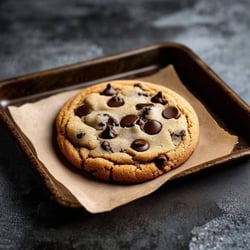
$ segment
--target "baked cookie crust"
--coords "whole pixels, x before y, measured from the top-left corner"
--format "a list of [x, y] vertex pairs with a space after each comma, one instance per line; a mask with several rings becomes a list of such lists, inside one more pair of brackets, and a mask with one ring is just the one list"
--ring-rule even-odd
[[175, 92], [165, 87], [144, 81], [124, 80], [116, 80], [95, 85], [84, 89], [66, 103], [59, 112], [56, 119], [57, 139], [60, 150], [72, 165], [83, 170], [101, 180], [123, 183], [138, 183], [153, 179], [179, 166], [189, 158], [197, 145], [199, 137], [199, 125], [198, 118], [194, 110], [186, 100]]

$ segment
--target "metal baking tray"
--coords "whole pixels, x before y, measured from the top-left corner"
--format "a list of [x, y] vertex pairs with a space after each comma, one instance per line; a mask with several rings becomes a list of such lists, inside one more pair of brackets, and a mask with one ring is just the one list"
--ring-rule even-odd
[[223, 165], [250, 157], [250, 109], [248, 105], [221, 79], [196, 55], [189, 49], [182, 45], [174, 43], [161, 43], [106, 57], [99, 58], [53, 69], [5, 80], [0, 82], [0, 120], [13, 137], [29, 160], [34, 169], [49, 192], [50, 196], [59, 203], [66, 206], [75, 207], [80, 207], [79, 203], [72, 195], [69, 191], [48, 174], [45, 168], [37, 157], [35, 150], [33, 146], [14, 122], [7, 108], [10, 105], [19, 105], [30, 102], [64, 91], [83, 87], [94, 84], [98, 82], [116, 79], [127, 79], [149, 75], [166, 66], [172, 64], [184, 84], [204, 105], [221, 127], [238, 136], [239, 142], [229, 155], [210, 161], [198, 166], [190, 172], [186, 172], [181, 176], [188, 175], [201, 170]]

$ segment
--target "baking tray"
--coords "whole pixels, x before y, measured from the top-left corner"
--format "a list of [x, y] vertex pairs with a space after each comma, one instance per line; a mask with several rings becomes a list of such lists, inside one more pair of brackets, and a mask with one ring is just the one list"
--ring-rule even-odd
[[149, 75], [171, 64], [174, 66], [177, 73], [186, 87], [205, 105], [207, 109], [221, 127], [233, 134], [238, 136], [239, 142], [230, 154], [224, 157], [218, 158], [195, 167], [191, 170], [181, 174], [181, 176], [192, 174], [201, 170], [223, 165], [250, 157], [250, 107], [231, 89], [196, 55], [189, 49], [181, 44], [171, 43], [161, 43], [110, 56], [57, 68], [40, 72], [5, 80], [0, 82], [0, 120], [8, 130], [29, 160], [34, 169], [49, 192], [50, 196], [59, 203], [66, 206], [75, 207], [81, 207], [80, 203], [71, 195], [71, 193], [47, 173], [46, 169], [39, 160], [32, 145], [12, 119], [8, 109], [9, 105], [19, 105], [29, 102], [36, 101], [42, 98], [64, 91], [83, 87], [104, 81], [116, 79], [129, 79]]

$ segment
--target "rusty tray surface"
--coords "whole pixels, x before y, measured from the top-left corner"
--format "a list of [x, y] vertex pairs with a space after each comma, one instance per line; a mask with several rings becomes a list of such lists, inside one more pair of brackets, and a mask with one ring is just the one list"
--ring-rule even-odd
[[205, 105], [207, 109], [221, 127], [233, 134], [238, 136], [239, 142], [235, 147], [231, 154], [205, 163], [196, 167], [190, 171], [183, 174], [180, 176], [186, 175], [206, 169], [227, 164], [248, 158], [250, 154], [250, 107], [221, 79], [196, 55], [189, 49], [181, 44], [171, 43], [161, 43], [126, 52], [57, 68], [5, 80], [0, 82], [0, 120], [6, 127], [28, 159], [52, 198], [62, 205], [73, 207], [80, 207], [79, 203], [66, 188], [47, 173], [46, 169], [39, 160], [33, 146], [14, 122], [8, 110], [8, 105], [21, 105], [27, 102], [35, 101], [48, 96], [68, 90], [89, 86], [98, 82], [116, 79], [127, 79], [149, 75], [171, 64], [174, 66], [177, 73], [186, 87]]

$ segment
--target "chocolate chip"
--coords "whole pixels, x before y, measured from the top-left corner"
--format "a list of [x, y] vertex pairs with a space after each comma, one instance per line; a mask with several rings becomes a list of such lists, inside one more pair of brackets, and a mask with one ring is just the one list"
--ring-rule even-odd
[[85, 135], [86, 134], [81, 132], [76, 135], [76, 136], [78, 139], [82, 139]]
[[160, 132], [162, 128], [162, 124], [159, 122], [155, 120], [150, 120], [146, 121], [142, 128], [146, 133], [152, 135], [152, 134], [156, 134]]
[[110, 153], [114, 152], [113, 151], [111, 147], [109, 142], [108, 141], [104, 141], [101, 143], [101, 147], [106, 151]]
[[131, 127], [135, 125], [138, 118], [138, 116], [136, 115], [131, 114], [131, 115], [124, 116], [121, 120], [120, 123], [121, 127]]
[[180, 116], [181, 115], [179, 111], [176, 107], [171, 106], [171, 107], [166, 108], [162, 113], [162, 116], [167, 119], [169, 119], [173, 118], [178, 119]]
[[149, 95], [146, 93], [142, 92], [138, 92], [138, 96], [143, 96], [147, 97]]
[[154, 159], [154, 162], [159, 169], [163, 169], [165, 166], [168, 160], [167, 156], [163, 154], [161, 154]]
[[120, 123], [116, 120], [118, 119], [116, 119], [112, 116], [108, 114], [105, 114], [103, 115], [108, 117], [107, 125], [108, 124], [114, 126], [118, 126], [119, 124]]
[[167, 100], [164, 100], [166, 99], [162, 96], [162, 92], [160, 90], [156, 95], [151, 98], [151, 101], [155, 103], [159, 103], [163, 105], [167, 104]]
[[181, 130], [181, 131], [171, 133], [170, 135], [171, 135], [172, 140], [179, 139], [179, 138], [184, 139], [182, 138], [186, 135], [186, 131], [185, 130]]
[[116, 94], [117, 92], [111, 85], [109, 82], [106, 86], [106, 88], [102, 91], [101, 95], [111, 96]]
[[119, 107], [123, 105], [124, 105], [124, 101], [123, 98], [117, 95], [115, 96], [110, 99], [109, 100], [107, 103], [108, 106], [113, 107]]
[[91, 108], [86, 104], [84, 104], [80, 106], [75, 110], [75, 115], [79, 117], [85, 116], [89, 114], [91, 112]]
[[155, 105], [151, 103], [139, 103], [137, 104], [136, 105], [136, 109], [139, 110], [145, 107], [151, 107]]
[[118, 133], [114, 130], [113, 126], [112, 126], [109, 124], [108, 123], [104, 131], [102, 131], [102, 132], [99, 136], [100, 138], [107, 139], [112, 139], [118, 136]]
[[101, 122], [99, 123], [98, 124], [99, 127], [104, 127], [105, 125], [105, 123]]
[[119, 124], [119, 122], [113, 117], [111, 116], [110, 115], [107, 123], [110, 125], [114, 126], [118, 126]]
[[137, 83], [135, 83], [134, 86], [135, 87], [143, 88], [143, 84], [139, 82]]
[[149, 149], [149, 144], [146, 140], [142, 139], [137, 139], [133, 141], [131, 145], [132, 148], [137, 151], [140, 152], [147, 151], [145, 150]]

